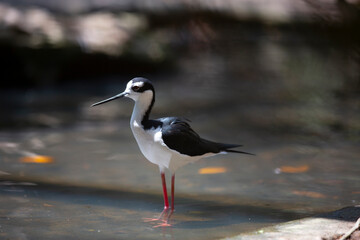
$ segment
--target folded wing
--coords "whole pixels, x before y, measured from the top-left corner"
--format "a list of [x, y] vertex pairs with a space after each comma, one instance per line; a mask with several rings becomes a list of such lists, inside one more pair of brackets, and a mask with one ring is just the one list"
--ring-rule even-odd
[[162, 129], [162, 138], [165, 144], [171, 149], [183, 154], [191, 156], [200, 156], [209, 153], [234, 152], [248, 154], [248, 153], [231, 149], [242, 145], [232, 144], [218, 143], [207, 140], [202, 138], [191, 128], [186, 119], [179, 118], [175, 117], [169, 117], [167, 118], [162, 118], [161, 121], [163, 122]]

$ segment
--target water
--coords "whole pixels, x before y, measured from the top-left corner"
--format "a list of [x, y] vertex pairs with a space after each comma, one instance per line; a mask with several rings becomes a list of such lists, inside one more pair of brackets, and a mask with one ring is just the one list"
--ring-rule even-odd
[[[0, 236], [4, 239], [115, 239], [215, 239], [227, 237], [266, 226], [360, 203], [359, 125], [358, 96], [349, 91], [358, 72], [350, 62], [337, 60], [344, 54], [341, 47], [334, 46], [324, 40], [316, 39], [306, 43], [285, 37], [278, 32], [268, 33], [264, 36], [255, 35], [258, 41], [253, 41], [244, 35], [226, 34], [229, 29], [222, 29], [224, 38], [218, 38], [220, 49], [210, 48], [204, 51], [186, 54], [179, 59], [177, 73], [166, 73], [150, 76], [155, 82], [158, 97], [152, 117], [181, 116], [191, 119], [193, 128], [205, 138], [226, 142], [244, 144], [243, 151], [254, 152], [256, 156], [231, 154], [205, 159], [180, 169], [176, 175], [176, 211], [172, 218], [173, 227], [157, 228], [142, 219], [154, 217], [162, 211], [163, 203], [158, 168], [145, 160], [138, 148], [129, 128], [132, 101], [124, 99], [93, 108], [88, 108], [92, 103], [121, 92], [129, 79], [123, 76], [107, 78], [100, 84], [79, 85], [73, 84], [57, 88], [10, 93], [2, 92], [3, 112], [1, 118], [0, 149]], [[214, 168], [215, 174], [208, 174]]]
[[30, 186], [24, 183], [11, 184], [7, 182], [6, 186], [2, 185], [1, 189], [2, 193], [1, 200], [2, 206], [8, 206], [1, 210], [1, 234], [3, 238], [20, 239], [22, 235], [34, 238], [59, 239], [67, 237], [71, 239], [77, 238], [104, 239], [118, 238], [135, 239], [179, 239], [183, 238], [202, 239], [207, 238], [214, 239], [225, 236], [234, 231], [242, 231], [251, 229], [287, 219], [296, 217], [296, 215], [279, 211], [272, 211], [268, 208], [224, 204], [209, 200], [200, 200], [179, 196], [177, 208], [172, 221], [175, 225], [169, 228], [153, 228], [154, 224], [145, 222], [143, 218], [156, 217], [161, 209], [161, 196], [144, 192], [133, 193], [114, 189], [104, 189], [97, 187], [89, 187], [63, 186], [55, 184], [38, 184]]
[[[358, 147], [354, 143], [334, 140], [327, 141], [303, 140], [253, 134], [232, 121], [217, 129], [227, 118], [226, 113], [202, 123], [204, 113], [192, 114], [193, 126], [203, 135], [232, 142], [246, 143], [244, 150], [256, 153], [256, 156], [229, 154], [202, 160], [179, 170], [176, 177], [176, 211], [172, 220], [173, 228], [153, 228], [154, 224], [144, 222], [142, 218], [150, 218], [156, 216], [161, 212], [163, 204], [159, 172], [157, 167], [146, 161], [139, 151], [128, 125], [128, 117], [119, 120], [102, 123], [88, 121], [80, 122], [75, 126], [64, 128], [2, 132], [0, 136], [2, 140], [0, 195], [1, 207], [0, 233], [3, 238], [20, 239], [27, 237], [34, 239], [41, 237], [49, 239], [77, 238], [98, 239], [124, 238], [129, 239], [217, 239], [260, 228], [267, 225], [295, 219], [359, 203]], [[50, 163], [33, 163], [23, 162], [23, 157], [30, 153], [53, 157]], [[211, 167], [224, 168], [226, 172], [215, 174], [199, 174], [200, 170]], [[127, 101], [114, 103], [110, 107], [132, 104]], [[294, 168], [289, 170], [286, 165]], [[231, 136], [227, 131], [236, 135]]]

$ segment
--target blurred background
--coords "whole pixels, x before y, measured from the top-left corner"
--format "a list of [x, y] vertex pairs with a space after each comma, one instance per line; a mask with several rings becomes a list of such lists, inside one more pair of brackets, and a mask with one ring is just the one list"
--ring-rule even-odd
[[[157, 99], [152, 117], [181, 116], [191, 119], [193, 128], [201, 135], [210, 139], [225, 142], [244, 144], [243, 150], [255, 153], [255, 157], [232, 155], [204, 160], [179, 170], [177, 187], [180, 209], [178, 216], [184, 213], [181, 226], [186, 228], [189, 215], [198, 217], [198, 228], [214, 229], [210, 236], [223, 237], [256, 227], [260, 223], [279, 222], [360, 203], [360, 149], [360, 0], [319, 0], [315, 1], [257, 0], [200, 0], [194, 1], [172, 0], [131, 1], [103, 0], [0, 0], [0, 172], [1, 183], [0, 201], [9, 207], [1, 209], [0, 214], [14, 220], [1, 234], [8, 237], [18, 236], [19, 231], [34, 238], [30, 217], [39, 213], [43, 221], [52, 222], [54, 216], [44, 217], [40, 212], [51, 211], [66, 215], [85, 202], [84, 209], [80, 208], [78, 215], [87, 218], [88, 205], [97, 205], [97, 214], [91, 215], [97, 227], [103, 222], [98, 216], [105, 212], [114, 220], [113, 212], [123, 210], [129, 229], [108, 230], [110, 238], [118, 235], [130, 237], [139, 226], [129, 222], [138, 221], [149, 201], [137, 202], [140, 210], [127, 201], [120, 201], [124, 193], [134, 192], [155, 198], [151, 211], [161, 210], [161, 192], [157, 167], [148, 163], [140, 153], [129, 128], [129, 120], [133, 104], [127, 99], [92, 108], [88, 107], [93, 103], [121, 92], [132, 77], [141, 76], [153, 80], [157, 93]], [[240, 214], [233, 218], [213, 210], [212, 217], [221, 217], [225, 225], [218, 226], [211, 220], [201, 221], [210, 209], [199, 209], [204, 195], [218, 204], [259, 208], [254, 225]], [[89, 234], [99, 229], [82, 224], [85, 233]], [[15, 228], [19, 221], [26, 221], [30, 228]], [[205, 239], [193, 231], [188, 232], [193, 239]], [[78, 202], [71, 193], [79, 191], [79, 186], [86, 187], [80, 189]], [[105, 198], [95, 192], [110, 189]], [[54, 231], [64, 237], [61, 224]], [[130, 205], [133, 212], [126, 212]], [[79, 217], [78, 224], [85, 219]]]

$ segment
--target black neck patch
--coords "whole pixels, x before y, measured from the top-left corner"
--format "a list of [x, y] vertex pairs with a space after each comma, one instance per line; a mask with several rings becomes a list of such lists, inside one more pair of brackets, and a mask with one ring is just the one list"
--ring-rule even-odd
[[159, 125], [158, 121], [150, 120], [149, 121], [149, 116], [155, 101], [155, 91], [153, 85], [151, 81], [145, 78], [139, 77], [135, 77], [137, 78], [132, 79], [133, 84], [138, 82], [143, 84], [139, 84], [137, 88], [134, 88], [133, 86], [133, 91], [140, 92], [140, 93], [144, 92], [148, 90], [152, 91], [153, 94], [151, 102], [147, 110], [144, 115], [142, 120], [141, 123], [143, 125], [144, 129], [150, 129], [154, 127], [156, 128], [159, 126], [161, 126], [161, 121]]
[[145, 130], [156, 129], [159, 127], [162, 127], [163, 123], [161, 121], [157, 120], [142, 120], [141, 125], [142, 123], [142, 125]]

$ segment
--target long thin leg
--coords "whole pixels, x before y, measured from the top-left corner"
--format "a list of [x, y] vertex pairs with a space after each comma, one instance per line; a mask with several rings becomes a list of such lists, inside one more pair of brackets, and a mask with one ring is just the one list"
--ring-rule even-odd
[[174, 205], [174, 198], [175, 182], [175, 174], [172, 175], [171, 184], [171, 208], [173, 212], [175, 210]]
[[174, 206], [174, 175], [172, 176], [171, 191], [171, 195], [172, 197], [171, 202], [171, 206], [172, 208], [169, 214], [169, 203], [167, 193], [167, 189], [166, 185], [165, 176], [164, 172], [161, 172], [161, 176], [163, 189], [164, 203], [164, 209], [160, 215], [159, 220], [162, 220], [163, 222], [155, 226], [154, 227], [154, 228], [163, 227], [170, 227], [171, 225], [169, 222], [169, 220], [173, 212]]
[[170, 222], [170, 219], [175, 209], [174, 204], [174, 200], [175, 200], [174, 196], [175, 184], [175, 174], [173, 174], [171, 180], [171, 208], [170, 212], [165, 215], [166, 220], [161, 224], [155, 227], [159, 227], [172, 226], [169, 222]]
[[171, 184], [171, 211], [169, 208], [169, 203], [168, 199], [166, 183], [165, 174], [162, 170], [161, 173], [161, 177], [163, 190], [164, 204], [164, 209], [158, 218], [154, 219], [145, 219], [146, 222], [158, 221], [162, 221], [158, 225], [154, 226], [154, 228], [163, 227], [168, 227], [172, 226], [169, 222], [174, 210], [174, 194], [175, 178], [175, 174], [172, 175]]
[[167, 192], [166, 181], [164, 172], [161, 172], [162, 185], [163, 189], [164, 205], [164, 209], [168, 209], [169, 208], [169, 204]]
[[169, 213], [167, 210], [169, 209], [166, 209], [162, 212], [166, 211], [167, 211], [165, 215], [164, 217], [164, 221], [163, 223], [156, 226], [154, 227], [167, 227], [172, 226], [170, 222], [170, 219], [175, 209], [174, 206], [174, 196], [175, 178], [175, 174], [173, 174], [171, 180], [171, 209]]
[[168, 222], [168, 220], [169, 204], [167, 192], [167, 188], [166, 183], [165, 174], [162, 170], [161, 172], [161, 176], [163, 191], [164, 205], [164, 209], [159, 216], [160, 217], [154, 218], [146, 218], [142, 219], [146, 222], [161, 221], [165, 222], [161, 224], [154, 227], [167, 226], [169, 226], [167, 222]]

